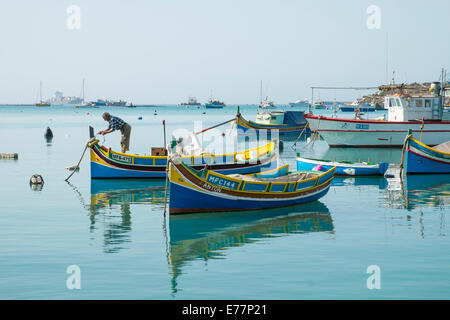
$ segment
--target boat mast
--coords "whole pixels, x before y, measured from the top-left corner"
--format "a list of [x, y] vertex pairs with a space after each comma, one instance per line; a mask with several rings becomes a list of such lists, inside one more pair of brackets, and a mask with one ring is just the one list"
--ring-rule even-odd
[[82, 101], [84, 104], [85, 100], [85, 80], [83, 77], [82, 84]]
[[42, 80], [40, 80], [40, 101], [42, 104]]
[[263, 103], [262, 98], [262, 79], [260, 82], [260, 104], [262, 107], [262, 101]]

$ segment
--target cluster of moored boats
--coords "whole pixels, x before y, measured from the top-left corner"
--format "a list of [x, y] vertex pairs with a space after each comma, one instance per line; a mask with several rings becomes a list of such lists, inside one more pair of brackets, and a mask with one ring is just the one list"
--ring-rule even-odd
[[168, 179], [170, 192], [169, 201], [169, 214], [180, 214], [200, 212], [239, 211], [285, 207], [315, 201], [327, 194], [335, 175], [353, 176], [386, 175], [389, 163], [354, 162], [304, 158], [297, 154], [295, 171], [289, 171], [289, 166], [278, 167], [278, 139], [310, 133], [320, 134], [330, 147], [402, 147], [401, 170], [407, 174], [450, 174], [450, 121], [443, 120], [443, 89], [439, 83], [433, 83], [428, 95], [411, 96], [401, 92], [401, 87], [392, 87], [393, 93], [385, 96], [385, 106], [388, 111], [388, 119], [343, 119], [316, 115], [299, 111], [274, 111], [268, 110], [258, 113], [256, 121], [245, 120], [239, 110], [233, 122], [239, 135], [267, 136], [271, 142], [255, 148], [227, 154], [213, 154], [204, 152], [199, 148], [194, 134], [187, 139], [173, 140], [166, 148], [167, 153], [149, 156], [135, 155], [117, 152], [103, 146], [91, 134], [91, 175], [92, 179], [145, 178]]

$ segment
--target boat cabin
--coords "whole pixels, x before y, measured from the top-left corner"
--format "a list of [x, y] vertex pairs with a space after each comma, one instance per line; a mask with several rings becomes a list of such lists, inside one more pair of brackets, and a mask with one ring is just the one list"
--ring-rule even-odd
[[282, 111], [274, 111], [270, 112], [266, 112], [258, 113], [256, 117], [256, 122], [260, 124], [283, 124], [284, 118], [284, 112]]
[[392, 121], [401, 122], [422, 120], [441, 121], [443, 117], [443, 98], [440, 94], [440, 88], [435, 85], [430, 88], [430, 95], [415, 95], [415, 96], [404, 94], [387, 95], [384, 102], [385, 107], [388, 111], [388, 121]]
[[283, 124], [292, 125], [300, 125], [305, 124], [306, 120], [302, 111], [271, 111], [269, 112], [262, 112], [257, 114], [255, 122], [259, 124], [274, 125], [279, 125]]

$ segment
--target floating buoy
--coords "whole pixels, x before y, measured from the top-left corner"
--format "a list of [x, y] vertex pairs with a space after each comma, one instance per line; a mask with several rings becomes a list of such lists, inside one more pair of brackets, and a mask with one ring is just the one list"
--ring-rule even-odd
[[44, 135], [45, 139], [46, 139], [47, 143], [50, 143], [51, 142], [53, 138], [53, 133], [52, 131], [48, 126]]
[[138, 120], [142, 120], [143, 118], [141, 115], [139, 118], [138, 116]]
[[44, 183], [44, 181], [41, 175], [37, 174], [34, 174], [30, 179], [30, 185], [43, 185]]
[[46, 131], [44, 135], [45, 138], [53, 138], [53, 133], [51, 129], [49, 128], [51, 127], [47, 127]]

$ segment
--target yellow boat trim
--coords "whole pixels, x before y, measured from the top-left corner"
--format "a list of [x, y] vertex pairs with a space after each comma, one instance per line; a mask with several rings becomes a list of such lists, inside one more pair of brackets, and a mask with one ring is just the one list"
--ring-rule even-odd
[[[335, 171], [335, 166], [329, 170], [321, 174], [316, 177], [305, 180], [294, 182], [301, 184], [308, 181], [315, 180], [314, 186], [305, 189], [297, 190], [290, 192], [281, 192], [277, 194], [295, 194], [301, 192], [308, 191], [319, 187], [326, 183], [331, 179], [333, 179], [333, 175], [328, 179], [324, 182], [319, 185], [316, 185], [321, 177]], [[204, 190], [191, 183], [186, 181], [184, 177], [178, 172], [172, 163], [170, 165], [170, 181], [174, 182], [174, 183], [183, 185], [200, 191], [204, 191]], [[224, 187], [220, 187], [221, 189], [225, 189], [236, 192], [242, 193], [265, 194], [267, 191], [247, 191], [236, 189], [232, 189]], [[242, 180], [233, 179], [225, 175], [216, 172], [213, 174], [225, 179], [233, 180], [237, 182]], [[198, 179], [204, 184], [212, 185], [204, 179], [197, 176]], [[250, 183], [263, 184], [272, 184], [269, 182], [252, 182]], [[183, 163], [180, 164], [185, 167], [192, 172], [192, 169], [188, 167]], [[173, 166], [176, 170], [171, 170]], [[277, 184], [284, 184], [282, 183], [274, 183]], [[285, 183], [289, 184], [290, 182]]]
[[[247, 150], [232, 153], [218, 154], [205, 153], [197, 156], [182, 156], [181, 159], [191, 159], [191, 164], [194, 164], [195, 159], [204, 159], [210, 157], [212, 164], [214, 157], [219, 157], [234, 156], [234, 162], [236, 162], [237, 155], [242, 155], [242, 159], [238, 159], [239, 161], [246, 160], [255, 159], [250, 157], [251, 153], [256, 152], [256, 158], [263, 156], [273, 151], [275, 146], [274, 142], [270, 142], [270, 143]], [[148, 159], [153, 159], [153, 165], [156, 159], [167, 159], [167, 156], [146, 156], [129, 154], [111, 150], [108, 148], [106, 152], [99, 144], [98, 149], [104, 154], [110, 157], [110, 153], [123, 156], [135, 158]]]
[[450, 156], [450, 153], [448, 153], [434, 149], [413, 138], [411, 136], [410, 138], [411, 140], [427, 149], [429, 149], [437, 153], [445, 155]]

